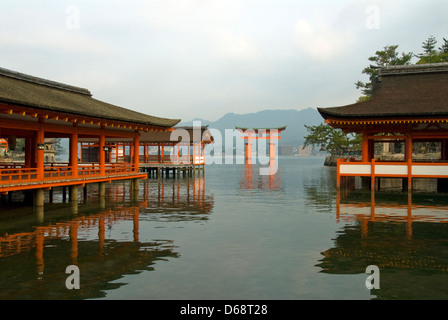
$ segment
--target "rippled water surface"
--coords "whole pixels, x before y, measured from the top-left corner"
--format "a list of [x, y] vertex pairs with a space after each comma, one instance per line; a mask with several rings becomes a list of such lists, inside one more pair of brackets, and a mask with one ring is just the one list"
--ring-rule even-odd
[[[20, 193], [14, 196], [11, 203], [3, 195], [0, 216], [0, 299], [292, 299], [447, 299], [448, 295], [448, 204], [446, 194], [379, 191], [375, 192], [357, 190], [338, 193], [335, 187], [335, 168], [323, 167], [323, 158], [282, 157], [279, 161], [279, 170], [275, 176], [261, 176], [257, 166], [233, 165], [211, 165], [206, 167], [205, 174], [178, 178], [152, 178], [140, 182], [138, 194], [132, 192], [128, 181], [108, 183], [106, 199], [99, 198], [97, 185], [88, 185], [85, 193], [81, 189], [78, 203], [73, 204], [62, 198], [60, 190], [54, 190], [53, 203], [47, 203], [42, 211], [23, 204]], [[67, 290], [65, 269], [69, 265], [77, 265], [80, 271], [80, 289]], [[366, 289], [366, 268], [370, 265], [378, 266], [380, 273], [380, 289]]]

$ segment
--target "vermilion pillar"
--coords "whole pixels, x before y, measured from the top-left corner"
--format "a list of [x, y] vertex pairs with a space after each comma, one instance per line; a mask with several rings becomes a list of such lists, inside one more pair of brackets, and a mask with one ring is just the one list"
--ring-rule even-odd
[[43, 148], [39, 149], [38, 147], [39, 145], [43, 146], [44, 144], [44, 134], [43, 123], [43, 119], [39, 119], [40, 126], [36, 134], [36, 147], [35, 145], [36, 153], [36, 159], [37, 175], [37, 179], [39, 180], [43, 180], [44, 176], [44, 150]]
[[246, 161], [246, 163], [250, 165], [251, 163], [252, 165], [252, 138], [251, 133], [248, 133], [247, 139], [246, 150], [246, 155], [245, 155], [247, 163]]
[[408, 165], [408, 191], [412, 191], [412, 163], [413, 143], [412, 138], [410, 134], [409, 133], [406, 137], [405, 150], [405, 161], [407, 161]]
[[70, 164], [69, 164], [72, 168], [72, 177], [77, 179], [78, 175], [78, 133], [76, 130], [72, 135], [70, 141], [70, 156], [69, 160]]
[[99, 140], [99, 159], [100, 173], [103, 177], [104, 176], [106, 172], [105, 169], [105, 153], [104, 149], [105, 143], [105, 134], [103, 131], [100, 135]]
[[368, 133], [364, 132], [362, 134], [362, 161], [364, 162], [368, 162], [370, 161], [369, 156], [369, 146], [367, 134]]
[[134, 171], [136, 171], [136, 173], [139, 169], [139, 133], [137, 132], [134, 138]]
[[272, 134], [270, 134], [269, 143], [269, 147], [270, 161], [275, 161], [276, 159], [276, 154], [275, 150], [274, 137], [273, 139]]

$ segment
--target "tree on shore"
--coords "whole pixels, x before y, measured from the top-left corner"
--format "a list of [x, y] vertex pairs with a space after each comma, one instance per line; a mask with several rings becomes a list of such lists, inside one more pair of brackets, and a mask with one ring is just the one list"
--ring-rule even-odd
[[358, 102], [364, 101], [369, 99], [372, 95], [373, 91], [372, 83], [378, 75], [378, 70], [383, 67], [394, 65], [405, 65], [410, 64], [411, 60], [413, 57], [413, 53], [411, 52], [406, 53], [402, 52], [401, 55], [397, 52], [398, 45], [390, 45], [385, 47], [381, 50], [376, 51], [374, 55], [367, 59], [373, 63], [367, 67], [362, 70], [362, 73], [369, 76], [369, 81], [367, 82], [357, 81], [355, 84], [357, 89], [361, 89], [362, 95], [358, 100]]
[[419, 60], [416, 64], [428, 64], [433, 63], [448, 62], [448, 39], [443, 38], [444, 43], [443, 43], [442, 47], [436, 48], [437, 41], [434, 36], [430, 36], [426, 41], [422, 42], [423, 53], [416, 55]]
[[340, 129], [336, 129], [326, 124], [322, 124], [315, 126], [305, 126], [308, 132], [308, 136], [305, 136], [305, 140], [303, 148], [308, 147], [306, 146], [318, 147], [320, 152], [326, 152], [330, 154], [330, 159], [335, 160], [337, 156], [346, 155], [350, 153], [355, 153], [361, 150], [361, 136], [357, 134], [346, 134]]

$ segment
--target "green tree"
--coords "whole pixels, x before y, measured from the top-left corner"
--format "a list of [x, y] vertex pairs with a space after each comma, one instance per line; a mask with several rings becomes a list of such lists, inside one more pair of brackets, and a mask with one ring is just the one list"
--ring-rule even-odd
[[361, 89], [363, 95], [359, 98], [358, 102], [368, 100], [371, 96], [373, 92], [372, 83], [374, 79], [378, 76], [378, 70], [383, 67], [393, 65], [405, 65], [410, 64], [411, 60], [413, 57], [413, 53], [411, 52], [406, 53], [402, 52], [400, 56], [397, 50], [399, 45], [389, 45], [380, 50], [376, 51], [374, 56], [369, 57], [368, 60], [372, 62], [369, 66], [363, 69], [362, 73], [369, 76], [369, 81], [367, 82], [357, 81], [355, 84], [357, 89]]
[[443, 43], [442, 47], [439, 47], [440, 52], [443, 53], [448, 53], [448, 40], [444, 38], [443, 39], [444, 43]]
[[420, 60], [416, 64], [428, 64], [433, 63], [448, 62], [448, 40], [444, 38], [443, 39], [444, 42], [441, 47], [436, 49], [437, 40], [434, 36], [430, 36], [426, 41], [422, 42], [423, 53], [416, 55]]
[[336, 129], [326, 124], [322, 124], [315, 126], [310, 126], [304, 125], [308, 132], [308, 134], [305, 138], [304, 147], [309, 146], [318, 147], [320, 151], [327, 152], [332, 156], [340, 155], [346, 153], [350, 150], [351, 151], [359, 151], [361, 148], [361, 139], [360, 135], [356, 134], [348, 134], [344, 133], [341, 129]]
[[444, 43], [443, 43], [442, 47], [439, 47], [439, 55], [441, 62], [448, 62], [448, 40], [444, 38], [443, 39]]
[[439, 62], [438, 51], [437, 53], [436, 47], [437, 41], [435, 37], [434, 36], [430, 36], [426, 41], [422, 42], [423, 53], [421, 54], [415, 55], [420, 59], [418, 63], [422, 64], [429, 63]]

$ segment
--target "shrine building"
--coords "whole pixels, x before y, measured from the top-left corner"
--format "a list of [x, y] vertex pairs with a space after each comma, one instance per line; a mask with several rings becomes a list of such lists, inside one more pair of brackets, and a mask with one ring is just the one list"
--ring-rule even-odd
[[352, 159], [338, 159], [337, 166], [337, 186], [341, 188], [341, 181], [347, 177], [362, 177], [370, 180], [370, 187], [375, 189], [375, 181], [382, 177], [401, 178], [408, 190], [412, 190], [414, 180], [424, 178], [437, 179], [438, 190], [446, 190], [448, 175], [448, 63], [392, 66], [381, 68], [378, 77], [372, 82], [373, 88], [373, 94], [369, 100], [344, 106], [317, 109], [327, 124], [335, 128], [339, 128], [348, 133], [357, 133], [362, 135], [362, 157], [359, 162]]
[[[123, 179], [136, 179], [146, 178], [147, 174], [139, 172], [139, 152], [140, 134], [145, 133], [171, 131], [180, 120], [155, 117], [134, 111], [95, 99], [90, 92], [86, 89], [44, 79], [5, 69], [0, 68], [0, 142], [4, 154], [14, 149], [22, 156], [17, 158], [0, 157], [0, 193], [4, 194], [15, 191], [31, 190], [35, 191], [35, 206], [42, 206], [44, 201], [43, 192], [52, 188], [69, 186], [75, 188], [90, 183], [99, 183], [101, 187], [107, 182]], [[131, 140], [134, 146], [132, 159], [120, 159], [112, 163], [106, 161], [107, 148], [105, 139], [124, 139]], [[69, 146], [68, 162], [45, 162], [45, 140], [59, 138], [67, 139]], [[95, 140], [99, 151], [97, 158], [81, 162], [81, 156], [79, 140], [86, 138]]]

